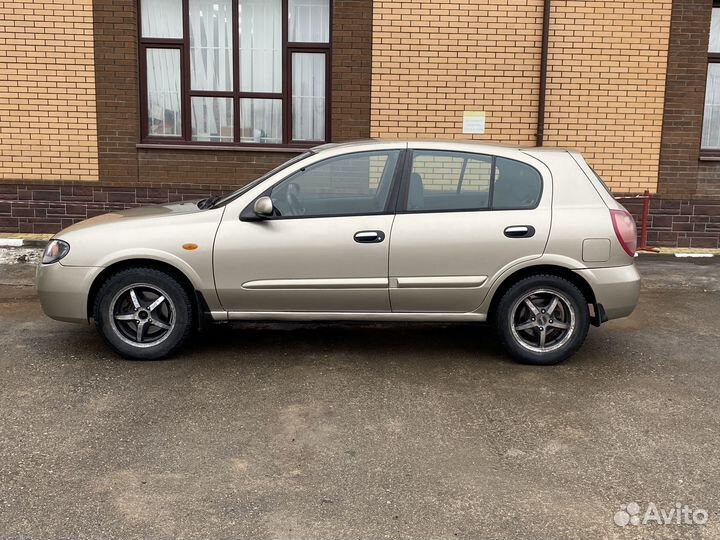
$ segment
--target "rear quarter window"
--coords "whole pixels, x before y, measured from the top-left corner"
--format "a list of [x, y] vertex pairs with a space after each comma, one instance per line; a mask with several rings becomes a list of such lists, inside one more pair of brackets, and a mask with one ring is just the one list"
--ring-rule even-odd
[[541, 197], [543, 184], [541, 175], [535, 168], [524, 163], [506, 158], [498, 157], [496, 161], [495, 179], [492, 208], [495, 210], [532, 209], [537, 207]]

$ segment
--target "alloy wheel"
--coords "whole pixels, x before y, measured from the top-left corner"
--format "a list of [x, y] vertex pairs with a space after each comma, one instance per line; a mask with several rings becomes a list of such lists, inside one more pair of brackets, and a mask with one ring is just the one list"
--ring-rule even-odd
[[561, 292], [551, 289], [538, 289], [524, 295], [515, 302], [510, 312], [510, 323], [512, 334], [519, 345], [530, 351], [538, 353], [545, 353], [559, 349], [569, 341], [573, 334], [576, 324], [576, 315], [571, 301]]
[[135, 347], [151, 347], [162, 343], [171, 333], [175, 325], [176, 317], [175, 306], [167, 293], [158, 287], [150, 284], [133, 284], [122, 289], [113, 298], [110, 304], [109, 320], [117, 336], [125, 342]]

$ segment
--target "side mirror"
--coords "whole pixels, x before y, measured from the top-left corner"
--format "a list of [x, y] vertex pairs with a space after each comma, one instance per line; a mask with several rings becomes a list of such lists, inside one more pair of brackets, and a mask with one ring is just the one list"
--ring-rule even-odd
[[240, 221], [249, 222], [257, 222], [266, 220], [272, 218], [275, 212], [274, 206], [271, 198], [267, 196], [262, 196], [253, 203], [244, 208], [239, 217]]
[[270, 217], [273, 215], [274, 211], [273, 203], [271, 198], [267, 196], [263, 196], [256, 200], [253, 207], [253, 210], [256, 215], [262, 218]]

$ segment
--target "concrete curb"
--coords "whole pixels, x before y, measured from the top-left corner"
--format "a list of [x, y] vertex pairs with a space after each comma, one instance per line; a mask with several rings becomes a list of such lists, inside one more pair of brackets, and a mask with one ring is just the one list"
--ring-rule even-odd
[[673, 255], [677, 258], [711, 258], [715, 257], [715, 254], [707, 253], [676, 253]]
[[47, 243], [47, 240], [30, 239], [16, 238], [0, 238], [0, 248], [19, 248], [23, 247], [28, 248], [44, 248]]
[[711, 259], [720, 257], [720, 254], [712, 250], [701, 251], [677, 250], [665, 248], [658, 252], [655, 253], [651, 252], [638, 252], [636, 257], [647, 258], [657, 258], [696, 259]]

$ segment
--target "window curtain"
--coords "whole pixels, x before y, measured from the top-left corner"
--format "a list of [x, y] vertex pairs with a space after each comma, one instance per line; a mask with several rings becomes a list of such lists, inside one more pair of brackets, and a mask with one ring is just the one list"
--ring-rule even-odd
[[704, 117], [702, 141], [702, 148], [715, 150], [720, 148], [720, 64], [716, 63], [711, 63], [708, 67], [706, 94], [705, 100]]
[[[189, 0], [190, 54], [190, 69], [191, 89], [195, 91], [232, 91], [233, 86], [232, 17], [232, 0]], [[218, 142], [233, 142], [232, 99], [220, 97], [192, 97], [191, 102], [192, 132], [192, 140]]]
[[282, 144], [282, 101], [279, 99], [240, 99], [241, 129], [241, 142], [251, 143], [274, 144]]
[[326, 99], [326, 55], [319, 53], [294, 53], [292, 60], [293, 141], [321, 141], [325, 139], [326, 128], [325, 123]]
[[189, 0], [191, 85], [192, 90], [223, 91], [232, 91], [232, 53], [231, 0]]
[[282, 4], [281, 0], [239, 0], [240, 63], [240, 91], [247, 92], [280, 93], [282, 89]]
[[232, 98], [217, 97], [199, 97], [195, 96], [191, 98], [191, 109], [193, 124], [193, 128], [192, 139], [197, 141], [220, 142], [233, 142], [233, 102]]
[[182, 13], [182, 0], [141, 0], [141, 24], [143, 37], [160, 38], [183, 38]]
[[180, 51], [176, 49], [147, 49], [146, 57], [147, 65], [148, 132], [152, 136], [181, 136], [181, 130], [180, 59]]
[[[704, 113], [703, 127], [701, 148], [709, 150], [720, 150], [720, 63], [709, 63], [708, 67]], [[712, 12], [711, 25], [709, 44], [709, 53], [720, 53], [720, 8], [713, 8]]]
[[289, 26], [289, 42], [320, 43], [326, 43], [329, 41], [330, 15], [330, 0], [289, 0], [288, 6]]
[[711, 25], [709, 47], [709, 52], [714, 53], [720, 52], [720, 8], [712, 8]]
[[[240, 84], [240, 92], [282, 93], [282, 0], [239, 0]], [[282, 101], [277, 99], [242, 98], [240, 104], [241, 142], [272, 144], [282, 144]]]
[[[271, 144], [282, 144], [284, 108], [289, 107], [292, 120], [291, 140], [313, 142], [325, 140], [327, 128], [326, 123], [326, 52], [295, 50], [290, 59], [290, 101], [284, 104], [281, 98], [285, 74], [283, 70], [283, 0], [238, 0], [238, 13], [232, 10], [233, 0], [187, 0], [188, 17], [187, 56], [183, 61], [180, 46], [159, 44], [147, 49], [147, 59], [149, 134], [157, 136], [181, 136], [183, 132], [195, 141], [228, 142], [236, 141]], [[289, 43], [328, 43], [330, 31], [330, 0], [288, 0]], [[183, 38], [183, 0], [141, 0], [142, 35], [149, 38]], [[183, 104], [181, 90], [186, 76], [191, 94], [187, 104]], [[190, 125], [182, 127], [183, 105], [189, 106]], [[239, 65], [235, 65], [233, 41], [237, 36], [239, 45]], [[235, 115], [239, 116], [240, 133], [233, 133]], [[233, 35], [233, 17], [237, 17], [239, 36]], [[233, 90], [244, 93], [238, 102], [231, 98]], [[186, 60], [189, 64], [189, 73], [183, 72]], [[239, 88], [234, 88], [234, 78], [239, 78]]]

